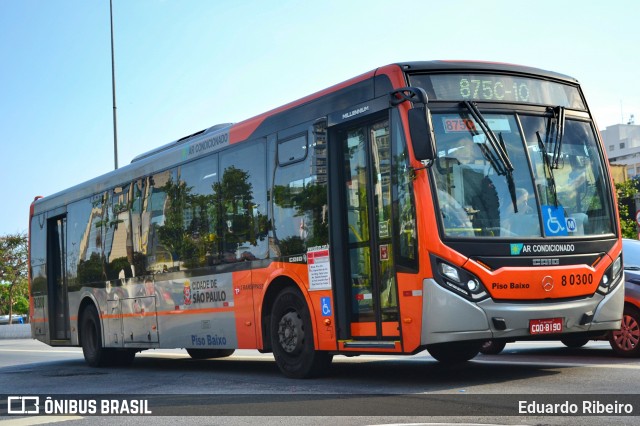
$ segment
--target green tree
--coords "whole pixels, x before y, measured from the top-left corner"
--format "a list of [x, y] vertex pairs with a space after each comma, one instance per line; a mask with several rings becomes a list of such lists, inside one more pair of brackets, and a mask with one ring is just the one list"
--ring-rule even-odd
[[26, 314], [28, 310], [27, 256], [28, 250], [27, 236], [23, 233], [17, 233], [15, 234], [10, 234], [0, 237], [0, 313], [7, 313], [9, 317], [10, 324], [15, 307], [16, 313]]
[[634, 215], [635, 211], [635, 195], [638, 193], [637, 182], [631, 179], [616, 184], [616, 189], [618, 201], [618, 206], [621, 230], [623, 238], [628, 238], [637, 239], [637, 228]]

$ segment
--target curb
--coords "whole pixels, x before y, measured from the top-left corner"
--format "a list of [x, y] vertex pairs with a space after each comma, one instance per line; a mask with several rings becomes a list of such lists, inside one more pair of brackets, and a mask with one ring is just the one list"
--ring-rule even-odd
[[31, 338], [31, 329], [30, 324], [13, 324], [11, 325], [0, 325], [0, 339], [12, 339]]

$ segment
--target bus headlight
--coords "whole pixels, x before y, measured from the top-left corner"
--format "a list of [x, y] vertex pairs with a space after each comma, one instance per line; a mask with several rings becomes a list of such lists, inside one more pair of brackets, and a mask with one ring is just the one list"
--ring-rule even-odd
[[458, 271], [456, 268], [446, 263], [440, 263], [440, 268], [443, 276], [451, 280], [456, 282], [460, 282]]
[[619, 283], [622, 270], [622, 259], [620, 255], [605, 272], [597, 290], [598, 293], [605, 295], [612, 291]]
[[455, 266], [435, 256], [431, 256], [434, 267], [434, 278], [439, 285], [471, 301], [481, 301], [489, 296], [486, 290], [479, 279], [474, 275], [463, 269]]

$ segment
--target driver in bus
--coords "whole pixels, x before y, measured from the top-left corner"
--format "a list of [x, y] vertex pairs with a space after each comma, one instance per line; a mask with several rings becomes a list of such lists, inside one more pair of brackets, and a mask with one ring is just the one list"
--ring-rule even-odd
[[510, 198], [505, 202], [506, 206], [503, 212], [505, 219], [505, 224], [504, 228], [517, 235], [533, 235], [539, 233], [539, 225], [537, 221], [537, 216], [534, 210], [529, 203], [530, 194], [525, 188], [515, 188], [516, 198], [517, 212], [515, 211], [513, 203]]

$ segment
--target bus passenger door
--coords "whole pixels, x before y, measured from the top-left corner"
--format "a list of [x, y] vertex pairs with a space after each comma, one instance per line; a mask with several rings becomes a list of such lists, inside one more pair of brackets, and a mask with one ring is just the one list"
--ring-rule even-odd
[[66, 216], [58, 216], [47, 221], [47, 276], [48, 298], [50, 337], [51, 342], [58, 340], [70, 340], [69, 317], [68, 294], [66, 271]]
[[337, 300], [344, 299], [338, 306], [341, 339], [391, 341], [399, 339], [398, 304], [396, 277], [393, 256], [391, 213], [392, 209], [391, 178], [391, 151], [389, 119], [385, 118], [355, 125], [345, 125], [335, 132], [341, 153], [335, 157], [342, 173], [341, 184], [342, 199], [338, 201], [341, 218], [334, 225], [333, 235], [341, 239], [343, 265], [336, 270], [338, 280], [336, 284]]

